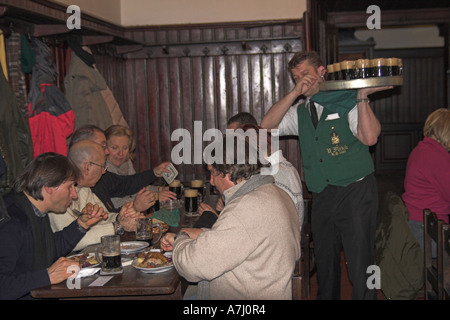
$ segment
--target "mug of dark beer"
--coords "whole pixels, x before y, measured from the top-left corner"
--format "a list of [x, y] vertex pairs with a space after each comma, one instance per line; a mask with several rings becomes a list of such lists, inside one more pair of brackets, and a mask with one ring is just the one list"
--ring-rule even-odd
[[[123, 269], [121, 261], [120, 240], [120, 235], [110, 235], [106, 236], [101, 236], [101, 247], [96, 247], [95, 252], [96, 258], [99, 262], [101, 267], [101, 274], [113, 274], [122, 273]], [[101, 254], [98, 252], [101, 251]]]
[[185, 190], [184, 191], [185, 213], [188, 215], [193, 215], [197, 213], [198, 209], [198, 190], [196, 189], [187, 189]]
[[169, 184], [169, 190], [175, 193], [178, 200], [181, 199], [182, 195], [182, 188], [181, 181], [179, 180], [173, 180], [173, 182]]
[[344, 80], [351, 80], [356, 79], [356, 72], [355, 65], [355, 61], [352, 61], [346, 60], [341, 62], [340, 61], [341, 75], [341, 79]]
[[[160, 224], [159, 223], [153, 224], [153, 220], [150, 218], [137, 218], [135, 221], [136, 228], [135, 233], [136, 231], [136, 241], [144, 241], [148, 243], [150, 247], [151, 246], [159, 241], [162, 235], [162, 229]], [[156, 227], [159, 229], [158, 236], [156, 240], [153, 239], [153, 228]]]
[[198, 192], [198, 201], [199, 205], [203, 200], [204, 194], [204, 187], [203, 180], [199, 179], [197, 179], [191, 181], [191, 189], [196, 189]]

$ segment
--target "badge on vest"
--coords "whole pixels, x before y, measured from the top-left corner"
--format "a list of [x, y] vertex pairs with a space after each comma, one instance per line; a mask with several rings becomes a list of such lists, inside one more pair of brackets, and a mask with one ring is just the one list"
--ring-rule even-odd
[[334, 146], [331, 148], [327, 148], [328, 155], [330, 153], [332, 157], [337, 156], [346, 153], [348, 149], [348, 145], [341, 146], [340, 143], [340, 139], [339, 135], [335, 130], [335, 126], [331, 127], [331, 135], [330, 133], [331, 140], [331, 144]]
[[340, 143], [340, 139], [338, 134], [335, 131], [334, 127], [332, 127], [331, 130], [332, 130], [331, 135], [331, 143], [334, 145], [336, 145]]

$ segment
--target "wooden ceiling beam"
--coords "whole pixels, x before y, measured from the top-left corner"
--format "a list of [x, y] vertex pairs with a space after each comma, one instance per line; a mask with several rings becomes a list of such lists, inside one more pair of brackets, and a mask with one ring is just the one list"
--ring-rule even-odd
[[31, 25], [31, 27], [32, 31], [30, 33], [32, 36], [37, 37], [47, 36], [52, 35], [63, 34], [67, 33], [71, 31], [64, 25]]
[[83, 45], [91, 45], [107, 43], [111, 42], [114, 40], [114, 36], [104, 35], [98, 35], [88, 36], [84, 35], [81, 37], [81, 41], [80, 44]]

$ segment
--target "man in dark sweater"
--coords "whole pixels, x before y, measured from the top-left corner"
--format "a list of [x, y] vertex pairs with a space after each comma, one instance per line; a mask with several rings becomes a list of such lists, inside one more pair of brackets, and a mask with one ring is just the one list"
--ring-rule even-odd
[[[120, 208], [116, 208], [110, 198], [117, 197], [122, 197], [133, 194], [138, 193], [134, 201], [135, 211], [143, 212], [152, 206], [155, 200], [153, 192], [147, 190], [143, 190], [146, 186], [154, 182], [157, 177], [161, 177], [163, 172], [170, 172], [166, 167], [171, 162], [163, 162], [153, 169], [148, 170], [132, 175], [127, 175], [123, 176], [107, 171], [92, 189], [92, 190], [103, 203], [110, 212], [120, 212]], [[103, 146], [107, 155], [109, 154], [106, 145], [106, 139], [103, 130], [93, 125], [86, 125], [79, 128], [73, 134], [68, 148], [76, 142], [85, 139], [93, 141]], [[173, 194], [174, 200], [177, 196]]]
[[78, 263], [64, 257], [74, 248], [90, 227], [102, 219], [106, 219], [106, 213], [97, 206], [88, 205], [82, 210], [85, 214], [61, 231], [53, 233], [50, 226], [47, 212], [65, 212], [77, 195], [74, 185], [78, 177], [78, 169], [64, 156], [53, 153], [43, 153], [35, 158], [16, 179], [13, 191], [3, 196], [4, 207], [0, 214], [0, 299], [23, 299], [30, 298], [30, 290], [62, 282], [73, 275], [70, 268], [74, 266], [80, 267]]

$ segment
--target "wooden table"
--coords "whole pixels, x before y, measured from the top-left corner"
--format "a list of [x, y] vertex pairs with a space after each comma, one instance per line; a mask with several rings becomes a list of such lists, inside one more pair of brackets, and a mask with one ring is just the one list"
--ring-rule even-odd
[[[182, 300], [181, 279], [175, 269], [161, 273], [155, 274], [147, 274], [140, 271], [130, 265], [124, 267], [122, 274], [112, 276], [112, 279], [102, 286], [88, 286], [101, 277], [109, 277], [107, 276], [102, 276], [98, 273], [92, 276], [81, 278], [80, 288], [69, 289], [66, 280], [59, 284], [48, 286], [31, 291], [31, 295], [35, 298], [44, 299], [42, 298], [59, 299], [109, 299], [124, 300], [128, 299], [139, 300]], [[73, 284], [75, 280], [71, 280]]]
[[[66, 281], [53, 285], [33, 290], [31, 292], [32, 297], [40, 299], [110, 299], [121, 300], [130, 299], [137, 300], [141, 299], [158, 300], [169, 300], [182, 299], [183, 294], [182, 289], [183, 280], [174, 268], [166, 272], [155, 274], [150, 274], [144, 273], [136, 269], [132, 265], [128, 265], [123, 267], [123, 273], [114, 276], [102, 286], [90, 286], [93, 282], [102, 277], [109, 277], [107, 276], [102, 276], [98, 273], [89, 277], [81, 278], [79, 289], [76, 288], [70, 289]], [[199, 217], [189, 217], [184, 214], [184, 205], [179, 208], [180, 214], [180, 222], [178, 227], [169, 229], [170, 232], [177, 232], [183, 227], [192, 227]], [[127, 232], [121, 236], [121, 241], [135, 241], [134, 233]], [[214, 207], [218, 196], [210, 196], [208, 191], [205, 201]], [[81, 252], [95, 252], [91, 246]], [[76, 280], [70, 280], [73, 285]]]
[[[174, 268], [165, 272], [154, 274], [147, 274], [137, 269], [130, 265], [124, 265], [122, 274], [113, 275], [112, 278], [102, 286], [89, 286], [100, 278], [110, 277], [112, 276], [102, 276], [99, 271], [94, 275], [86, 277], [80, 279], [79, 288], [75, 288], [75, 280], [71, 278], [69, 286], [67, 280], [58, 284], [36, 289], [31, 291], [32, 297], [42, 299], [111, 299], [124, 300], [128, 299], [139, 300], [171, 300], [182, 299], [181, 278]], [[121, 237], [122, 241], [135, 241], [135, 235], [131, 232], [126, 232]], [[84, 249], [81, 253], [88, 253], [95, 252], [95, 244]], [[132, 260], [135, 254], [130, 254], [121, 256]]]

